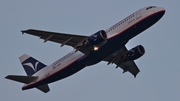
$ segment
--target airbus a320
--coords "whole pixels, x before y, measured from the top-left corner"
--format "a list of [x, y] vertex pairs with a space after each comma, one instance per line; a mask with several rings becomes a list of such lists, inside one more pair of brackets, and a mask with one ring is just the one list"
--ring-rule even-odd
[[66, 45], [71, 46], [75, 49], [73, 51], [56, 61], [50, 65], [46, 65], [26, 54], [19, 57], [21, 63], [24, 69], [28, 76], [14, 75], [9, 75], [5, 77], [5, 78], [26, 84], [22, 88], [22, 90], [30, 89], [32, 88], [36, 88], [46, 93], [50, 90], [48, 84], [65, 78], [79, 71], [84, 68], [98, 63], [102, 61], [106, 61], [108, 65], [109, 64], [116, 64], [116, 68], [120, 67], [123, 71], [123, 73], [128, 72], [132, 74], [135, 78], [140, 71], [134, 61], [139, 58], [145, 53], [145, 49], [142, 45], [138, 45], [132, 49], [128, 50], [125, 46], [129, 40], [136, 36], [154, 24], [161, 19], [165, 12], [165, 8], [153, 6], [149, 6], [138, 10], [127, 17], [106, 30], [100, 30], [93, 34], [89, 36], [77, 35], [64, 33], [60, 33], [45, 31], [38, 30], [32, 29], [24, 30], [21, 32], [32, 35], [37, 36], [44, 40], [44, 42], [49, 41], [59, 43], [63, 46]]

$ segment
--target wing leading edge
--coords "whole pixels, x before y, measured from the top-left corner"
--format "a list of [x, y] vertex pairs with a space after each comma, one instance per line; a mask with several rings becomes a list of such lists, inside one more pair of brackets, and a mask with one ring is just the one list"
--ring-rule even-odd
[[127, 72], [127, 71], [131, 73], [133, 75], [134, 75], [135, 78], [136, 76], [140, 71], [134, 61], [132, 61], [122, 62], [120, 57], [126, 52], [128, 51], [126, 47], [124, 47], [126, 46], [122, 47], [119, 51], [108, 57], [103, 61], [107, 61], [109, 63], [107, 64], [115, 63], [117, 65], [116, 68], [119, 67], [123, 69], [123, 73]]
[[89, 36], [76, 35], [63, 33], [52, 32], [46, 31], [45, 31], [30, 29], [26, 30], [20, 32], [25, 33], [32, 35], [40, 37], [40, 39], [44, 39], [44, 42], [48, 41], [57, 42], [55, 43], [60, 43], [62, 48], [63, 45], [68, 45], [73, 47], [77, 47], [75, 46], [77, 45]]

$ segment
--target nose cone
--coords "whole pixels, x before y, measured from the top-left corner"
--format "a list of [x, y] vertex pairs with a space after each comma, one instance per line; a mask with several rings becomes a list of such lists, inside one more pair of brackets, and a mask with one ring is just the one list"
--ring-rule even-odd
[[165, 9], [161, 7], [157, 7], [154, 13], [154, 17], [155, 15], [158, 20], [165, 14]]

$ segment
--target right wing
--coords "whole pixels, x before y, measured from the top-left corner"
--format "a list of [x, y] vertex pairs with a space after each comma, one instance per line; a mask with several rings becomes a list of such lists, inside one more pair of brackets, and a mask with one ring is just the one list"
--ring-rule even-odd
[[140, 71], [134, 61], [131, 61], [123, 62], [120, 57], [126, 52], [128, 51], [126, 47], [124, 45], [121, 49], [112, 55], [108, 57], [105, 59], [103, 60], [108, 62], [108, 64], [113, 63], [114, 63], [118, 66], [115, 68], [119, 67], [123, 69], [123, 73], [127, 72], [127, 71], [131, 73], [133, 75], [134, 75], [135, 78], [136, 76]]
[[25, 33], [32, 35], [40, 37], [42, 39], [44, 39], [44, 42], [48, 41], [57, 42], [55, 43], [59, 43], [62, 45], [60, 46], [67, 45], [71, 46], [75, 48], [76, 48], [76, 46], [87, 38], [89, 36], [76, 35], [61, 33], [53, 32], [45, 31], [30, 29], [26, 30], [20, 32]]

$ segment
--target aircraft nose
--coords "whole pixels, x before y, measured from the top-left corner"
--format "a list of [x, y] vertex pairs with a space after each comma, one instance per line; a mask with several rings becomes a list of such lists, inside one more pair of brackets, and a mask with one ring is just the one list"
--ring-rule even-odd
[[162, 7], [158, 7], [156, 11], [157, 13], [158, 11], [158, 15], [162, 16], [161, 17], [165, 14], [166, 10], [163, 8]]
[[163, 15], [164, 15], [166, 11], [163, 7], [161, 10], [162, 14]]
[[163, 13], [163, 15], [166, 11], [164, 8], [160, 7], [159, 6], [159, 11]]

